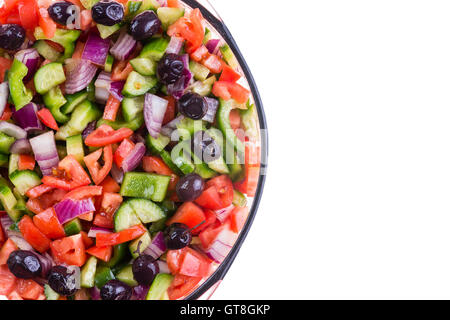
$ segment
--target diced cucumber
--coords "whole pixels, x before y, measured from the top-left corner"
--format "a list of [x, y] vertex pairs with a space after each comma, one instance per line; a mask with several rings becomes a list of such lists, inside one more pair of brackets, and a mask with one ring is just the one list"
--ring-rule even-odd
[[14, 208], [19, 211], [24, 212], [28, 212], [28, 210], [26, 206], [26, 202], [24, 196], [20, 194], [20, 192], [16, 189], [18, 188], [14, 188], [13, 193], [17, 200], [17, 203]]
[[237, 153], [234, 153], [234, 157], [232, 163], [229, 163], [228, 166], [230, 170], [230, 174], [229, 172], [230, 177], [234, 183], [235, 182], [241, 180], [243, 177], [244, 172], [243, 167], [239, 162], [240, 162], [236, 154]]
[[48, 284], [45, 284], [44, 287], [44, 293], [47, 301], [48, 300], [58, 300], [60, 297], [60, 295], [53, 290]]
[[131, 254], [133, 258], [137, 258], [141, 252], [142, 253], [151, 243], [151, 239], [150, 234], [151, 233], [147, 232], [140, 237], [136, 239], [130, 243], [129, 248]]
[[209, 74], [210, 74], [210, 70], [206, 67], [192, 60], [192, 61], [189, 62], [189, 67], [190, 71], [194, 74], [194, 78], [197, 80], [202, 81], [206, 80]]
[[241, 120], [247, 136], [254, 139], [257, 139], [259, 135], [258, 128], [258, 119], [255, 107], [255, 105], [251, 104], [253, 105], [248, 106], [248, 108], [244, 110], [240, 110]]
[[164, 55], [166, 50], [169, 43], [169, 40], [168, 40], [164, 38], [155, 38], [145, 45], [141, 52], [139, 56], [141, 58], [149, 58], [155, 61], [159, 61]]
[[95, 277], [97, 266], [97, 258], [93, 256], [91, 256], [84, 265], [81, 270], [81, 287], [87, 288], [91, 288], [94, 287], [95, 283]]
[[150, 134], [147, 137], [147, 144], [148, 148], [154, 150], [159, 153], [160, 152], [170, 143], [170, 138], [161, 134], [160, 133], [157, 139], [153, 138]]
[[210, 168], [209, 166], [196, 156], [194, 152], [190, 152], [193, 159], [195, 167], [195, 173], [199, 174], [203, 179], [209, 179], [217, 175], [215, 171]]
[[140, 198], [150, 199], [156, 202], [160, 202], [164, 200], [171, 177], [170, 176], [166, 176], [148, 173], [131, 172], [127, 172], [124, 177], [120, 192], [122, 196]]
[[122, 114], [123, 116], [125, 121], [128, 122], [132, 121], [139, 115], [137, 114], [142, 114], [144, 106], [144, 96], [139, 96], [141, 97], [129, 98], [124, 98], [122, 101]]
[[9, 166], [8, 175], [10, 175], [17, 170], [18, 170], [18, 163], [20, 155], [18, 154], [11, 154], [9, 158]]
[[207, 96], [211, 93], [212, 89], [213, 86], [216, 80], [216, 76], [212, 76], [201, 82], [199, 81], [195, 82], [192, 87], [192, 91], [202, 96]]
[[106, 72], [110, 72], [112, 71], [112, 67], [114, 62], [114, 57], [112, 55], [108, 55], [106, 61], [105, 60], [104, 71]]
[[179, 143], [172, 149], [171, 156], [173, 163], [178, 167], [181, 172], [186, 175], [191, 173], [195, 171], [195, 167], [190, 157], [190, 146], [185, 142], [190, 142], [188, 141], [183, 141]]
[[133, 120], [128, 122], [116, 120], [117, 121], [112, 121], [101, 119], [97, 122], [97, 127], [101, 126], [102, 124], [106, 124], [110, 125], [113, 129], [117, 130], [121, 128], [128, 128], [134, 131], [138, 130], [144, 123], [144, 118], [143, 114], [138, 114]]
[[97, 288], [101, 288], [109, 281], [115, 279], [115, 277], [112, 271], [109, 267], [103, 266], [99, 266], [96, 271], [94, 283]]
[[18, 210], [15, 209], [16, 203], [17, 205], [17, 200], [9, 187], [5, 185], [0, 185], [0, 201], [3, 207], [6, 211], [10, 218], [14, 221], [18, 221], [22, 217], [23, 213]]
[[100, 111], [94, 104], [87, 100], [78, 105], [73, 112], [69, 121], [69, 122], [62, 126], [55, 136], [56, 140], [65, 140], [67, 137], [76, 135], [81, 133], [91, 121], [97, 120], [101, 115]]
[[143, 76], [136, 71], [132, 71], [129, 75], [122, 91], [122, 94], [127, 97], [134, 97], [142, 95], [146, 93], [156, 85], [157, 81], [156, 77], [150, 76]]
[[0, 132], [0, 153], [7, 154], [11, 153], [10, 152], [9, 150], [11, 146], [15, 141], [15, 137], [11, 137], [2, 132]]
[[163, 160], [166, 165], [175, 173], [178, 175], [182, 175], [183, 174], [180, 170], [175, 164], [172, 160], [171, 154], [167, 151], [165, 150], [163, 150], [159, 152], [159, 154]]
[[155, 75], [156, 71], [156, 63], [152, 60], [148, 58], [136, 58], [129, 61], [132, 66], [135, 71], [144, 76], [150, 76]]
[[123, 268], [120, 271], [116, 276], [117, 279], [123, 282], [128, 285], [133, 287], [138, 285], [138, 283], [134, 278], [133, 272], [132, 269], [132, 265], [128, 265]]
[[207, 28], [205, 28], [205, 35], [203, 40], [203, 44], [205, 44], [206, 45], [209, 40], [210, 40], [212, 36], [212, 32]]
[[229, 174], [229, 169], [223, 157], [220, 157], [215, 160], [208, 163], [208, 166], [213, 170], [222, 174]]
[[137, 13], [138, 14], [139, 14], [145, 11], [150, 10], [156, 11], [162, 5], [157, 1], [159, 0], [142, 0], [142, 4], [139, 9]]
[[221, 45], [220, 50], [221, 52], [225, 61], [234, 69], [237, 69], [239, 66], [239, 64], [235, 56], [230, 47], [226, 44], [222, 46]]
[[43, 95], [43, 99], [44, 103], [50, 111], [57, 122], [61, 123], [65, 123], [69, 121], [69, 117], [61, 112], [60, 108], [64, 105], [67, 101], [63, 95], [61, 90], [59, 86], [56, 86], [48, 91], [47, 93]]
[[161, 22], [164, 29], [167, 29], [170, 25], [174, 23], [180, 18], [184, 16], [184, 8], [175, 8], [165, 7], [161, 7], [157, 9], [157, 13], [158, 17]]
[[61, 112], [65, 114], [68, 114], [74, 111], [75, 108], [88, 97], [88, 95], [87, 91], [82, 91], [74, 94], [66, 95], [65, 97], [67, 101], [61, 108]]
[[119, 207], [114, 216], [114, 220], [115, 230], [117, 232], [127, 229], [133, 226], [138, 225], [141, 223], [134, 210], [131, 205], [126, 202]]
[[85, 163], [83, 159], [85, 154], [84, 150], [83, 139], [81, 134], [77, 134], [79, 135], [72, 136], [67, 138], [66, 141], [67, 154], [69, 155], [73, 155], [77, 161], [81, 164]]
[[168, 274], [160, 273], [155, 278], [151, 286], [147, 295], [146, 300], [162, 300], [164, 297], [174, 278], [172, 275]]
[[[206, 125], [205, 121], [201, 120], [194, 120], [190, 118], [186, 117], [183, 119], [176, 125], [179, 132], [183, 137], [186, 140], [190, 138], [192, 136], [197, 132], [206, 129]], [[185, 133], [187, 134], [185, 137]]]
[[84, 8], [89, 9], [91, 9], [95, 4], [99, 2], [99, 0], [80, 0], [80, 1]]
[[74, 219], [68, 222], [64, 225], [64, 229], [66, 236], [70, 236], [75, 235], [81, 232], [82, 230], [82, 226], [80, 220], [77, 218]]
[[36, 90], [40, 95], [47, 93], [51, 89], [62, 83], [66, 81], [66, 79], [63, 67], [61, 63], [52, 62], [43, 66], [43, 67], [39, 68], [34, 77], [34, 82]]
[[64, 47], [64, 53], [59, 57], [58, 62], [64, 62], [66, 59], [71, 57], [74, 51], [75, 47], [75, 42], [81, 34], [80, 30], [56, 29], [53, 38], [47, 38], [42, 28], [37, 26], [34, 30], [34, 37], [38, 40], [50, 40], [59, 44]]
[[38, 53], [46, 59], [52, 62], [58, 61], [61, 56], [61, 53], [56, 50], [48, 44], [47, 43], [47, 42], [43, 40], [39, 40], [34, 44], [34, 48], [38, 51]]
[[40, 184], [41, 184], [41, 180], [37, 173], [35, 171], [27, 170], [23, 170], [21, 171], [17, 170], [10, 175], [10, 179], [21, 195], [25, 195], [26, 192], [30, 189]]
[[236, 190], [234, 190], [233, 201], [233, 205], [240, 207], [245, 207], [247, 204], [247, 199], [244, 194]]
[[161, 219], [165, 218], [164, 211], [156, 204], [149, 200], [145, 199], [131, 199], [126, 202], [133, 208], [135, 213], [141, 221], [144, 224], [157, 221]]
[[127, 2], [126, 20], [127, 21], [131, 21], [138, 12], [142, 4], [142, 1], [137, 1], [131, 0]]
[[102, 39], [106, 39], [107, 38], [119, 30], [120, 30], [121, 26], [121, 24], [116, 24], [112, 26], [107, 26], [99, 24], [97, 24], [97, 28], [100, 34], [100, 36]]

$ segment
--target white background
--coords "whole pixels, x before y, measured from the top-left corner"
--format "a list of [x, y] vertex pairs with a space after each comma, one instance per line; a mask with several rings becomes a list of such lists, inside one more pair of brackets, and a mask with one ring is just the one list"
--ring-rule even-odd
[[450, 2], [425, 0], [327, 0], [304, 1], [294, 0], [211, 0], [233, 34], [255, 77], [264, 103], [269, 126], [270, 144], [269, 173], [261, 206], [250, 233], [229, 273], [215, 294], [214, 299], [283, 299], [450, 298], [450, 41]]

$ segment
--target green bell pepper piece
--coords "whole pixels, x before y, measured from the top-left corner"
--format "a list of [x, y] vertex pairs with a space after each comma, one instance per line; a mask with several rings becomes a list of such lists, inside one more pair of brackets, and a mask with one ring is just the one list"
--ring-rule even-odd
[[113, 257], [107, 262], [103, 264], [108, 267], [113, 268], [129, 257], [128, 243], [123, 243], [118, 245], [114, 246]]
[[57, 122], [64, 123], [68, 122], [70, 118], [66, 115], [61, 112], [61, 107], [66, 104], [67, 101], [64, 96], [59, 86], [53, 88], [43, 96], [44, 103], [50, 111]]
[[37, 27], [34, 31], [34, 35], [37, 40], [50, 40], [59, 44], [64, 48], [64, 54], [57, 60], [60, 62], [64, 62], [66, 59], [71, 57], [75, 49], [75, 42], [82, 32], [78, 30], [72, 30], [56, 29], [55, 35], [50, 39], [46, 37], [41, 27]]
[[143, 114], [138, 114], [132, 121], [128, 122], [121, 120], [117, 120], [113, 122], [113, 121], [101, 119], [97, 122], [97, 128], [103, 124], [105, 124], [109, 125], [115, 130], [117, 130], [121, 128], [128, 128], [134, 131], [138, 130], [143, 124], [144, 123], [144, 119]]
[[115, 279], [115, 277], [112, 271], [109, 267], [103, 266], [99, 266], [101, 267], [98, 267], [96, 272], [94, 281], [97, 288], [101, 288], [109, 281]]
[[28, 74], [28, 68], [24, 64], [16, 59], [14, 59], [12, 66], [8, 73], [8, 79], [10, 91], [10, 95], [13, 102], [17, 111], [32, 101], [33, 95], [31, 91], [26, 88], [23, 82], [23, 78]]
[[160, 202], [164, 200], [168, 187], [171, 178], [168, 176], [147, 173], [133, 172], [126, 172], [120, 192], [122, 196], [139, 198], [143, 198], [152, 200], [156, 202]]

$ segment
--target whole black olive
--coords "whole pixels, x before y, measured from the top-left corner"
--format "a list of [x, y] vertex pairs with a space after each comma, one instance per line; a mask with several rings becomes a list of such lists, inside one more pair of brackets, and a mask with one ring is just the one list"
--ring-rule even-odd
[[144, 285], [151, 285], [155, 277], [159, 272], [159, 265], [152, 256], [143, 254], [136, 258], [132, 265], [132, 269], [134, 278], [139, 284]]
[[24, 42], [26, 37], [25, 29], [21, 26], [16, 24], [5, 24], [0, 26], [0, 48], [7, 50], [16, 50], [20, 48]]
[[75, 271], [69, 271], [67, 267], [59, 265], [61, 266], [54, 266], [50, 271], [48, 277], [48, 283], [51, 288], [60, 295], [67, 296], [73, 295], [77, 290], [77, 281]]
[[208, 105], [205, 99], [201, 95], [192, 92], [188, 92], [179, 99], [178, 104], [178, 108], [179, 112], [188, 117], [195, 120], [199, 120], [204, 117], [208, 110]]
[[192, 147], [196, 156], [204, 162], [209, 163], [213, 161], [218, 159], [222, 154], [221, 149], [217, 143], [207, 132], [203, 131], [197, 131], [194, 135], [192, 142]]
[[179, 223], [173, 223], [165, 230], [164, 234], [164, 238], [167, 249], [172, 250], [176, 250], [181, 249], [187, 246], [191, 243], [192, 239], [192, 235], [189, 229], [186, 225]]
[[124, 9], [123, 5], [117, 2], [113, 1], [107, 2], [102, 1], [95, 4], [91, 9], [92, 13], [92, 18], [96, 23], [107, 26], [112, 26], [122, 21], [124, 17]]
[[110, 280], [101, 288], [100, 293], [102, 300], [130, 300], [132, 295], [132, 291], [131, 287], [124, 283], [118, 280]]
[[59, 24], [63, 25], [67, 25], [75, 22], [75, 14], [79, 13], [79, 9], [72, 3], [67, 1], [58, 2], [54, 3], [48, 8], [48, 12], [53, 21]]
[[152, 37], [156, 34], [160, 32], [161, 28], [161, 22], [157, 16], [154, 11], [148, 10], [150, 11], [145, 11], [137, 15], [131, 22], [129, 28], [129, 32], [135, 40], [144, 40], [148, 39]]
[[36, 254], [30, 251], [22, 250], [16, 250], [11, 253], [8, 258], [7, 263], [9, 269], [17, 278], [26, 279], [30, 279], [41, 275], [42, 271], [42, 267], [39, 259]]
[[166, 85], [173, 84], [180, 79], [183, 73], [184, 69], [184, 64], [180, 56], [176, 54], [166, 54], [158, 63], [157, 70], [157, 74], [160, 82]]
[[204, 187], [204, 181], [201, 176], [195, 173], [186, 175], [180, 178], [176, 186], [176, 192], [178, 197], [180, 201], [184, 202], [193, 201], [199, 197], [203, 191]]

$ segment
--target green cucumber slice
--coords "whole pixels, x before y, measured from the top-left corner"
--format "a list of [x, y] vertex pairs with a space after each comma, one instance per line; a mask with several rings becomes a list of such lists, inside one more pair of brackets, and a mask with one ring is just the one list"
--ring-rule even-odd
[[120, 191], [121, 195], [126, 197], [143, 198], [152, 200], [156, 202], [160, 202], [164, 200], [171, 177], [170, 176], [166, 176], [148, 173], [132, 172], [126, 172]]
[[47, 93], [51, 89], [62, 83], [66, 81], [64, 70], [62, 64], [54, 62], [44, 65], [43, 67], [39, 68], [34, 77], [34, 81], [36, 90], [40, 95]]
[[81, 270], [81, 286], [85, 288], [90, 288], [94, 287], [95, 283], [95, 277], [97, 266], [97, 258], [93, 256], [91, 256], [84, 265]]
[[146, 300], [160, 300], [164, 299], [165, 294], [170, 286], [174, 278], [172, 275], [168, 274], [160, 273], [155, 278], [151, 286], [147, 295]]
[[69, 155], [73, 155], [77, 161], [81, 164], [84, 164], [84, 157], [85, 153], [84, 150], [83, 139], [81, 134], [77, 134], [79, 135], [72, 136], [67, 138], [66, 141], [67, 154]]
[[122, 114], [126, 122], [130, 122], [134, 120], [138, 115], [138, 114], [142, 114], [144, 106], [144, 96], [139, 96], [141, 97], [129, 98], [124, 98], [122, 101]]
[[132, 66], [137, 72], [144, 76], [151, 76], [156, 74], [156, 63], [152, 60], [148, 58], [136, 58], [129, 61]]
[[30, 189], [36, 186], [41, 184], [41, 180], [37, 173], [35, 171], [27, 170], [20, 171], [16, 170], [10, 175], [10, 179], [11, 181], [17, 189], [20, 194], [23, 195]]
[[74, 111], [75, 108], [88, 97], [88, 93], [86, 91], [82, 91], [74, 94], [66, 95], [65, 97], [67, 101], [61, 108], [61, 112], [66, 115]]
[[132, 71], [128, 77], [124, 86], [122, 93], [125, 97], [134, 97], [142, 95], [146, 93], [156, 85], [157, 81], [156, 77], [148, 76], [143, 76], [136, 71]]
[[128, 285], [133, 287], [138, 285], [138, 283], [134, 278], [133, 272], [132, 269], [132, 265], [128, 265], [123, 268], [120, 271], [116, 276], [116, 280], [117, 279], [123, 282]]

